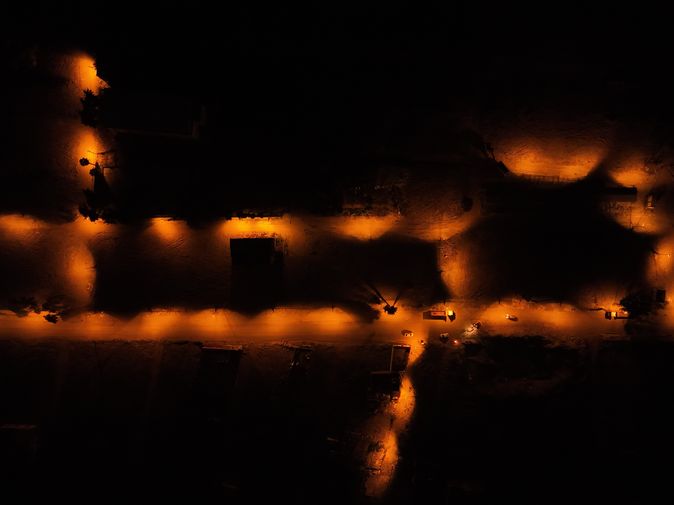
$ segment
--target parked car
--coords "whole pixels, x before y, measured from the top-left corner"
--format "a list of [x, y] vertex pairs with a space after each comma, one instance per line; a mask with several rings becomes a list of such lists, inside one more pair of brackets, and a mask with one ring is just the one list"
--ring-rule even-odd
[[440, 320], [446, 321], [447, 319], [447, 312], [444, 310], [430, 310], [423, 312], [423, 319]]

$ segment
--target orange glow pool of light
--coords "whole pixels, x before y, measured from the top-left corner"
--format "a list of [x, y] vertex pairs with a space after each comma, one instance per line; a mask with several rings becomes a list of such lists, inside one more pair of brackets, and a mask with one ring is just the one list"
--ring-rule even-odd
[[0, 330], [11, 327], [10, 323], [18, 322], [22, 330], [26, 331], [26, 333], [47, 328], [51, 325], [40, 314], [32, 312], [23, 317], [19, 317], [14, 313], [8, 310], [0, 310], [0, 320], [3, 324], [0, 324]]
[[[496, 303], [491, 305], [482, 312], [480, 319], [485, 325], [494, 326], [502, 332], [519, 334], [532, 325], [545, 327], [553, 329], [566, 331], [581, 327], [581, 312], [571, 305], [556, 303], [529, 303], [521, 301], [513, 304], [505, 303]], [[506, 319], [506, 314], [511, 314], [518, 318], [515, 322]]]
[[470, 295], [471, 282], [469, 252], [459, 247], [449, 258], [438, 257], [438, 267], [441, 272], [441, 277], [451, 293], [456, 297], [461, 298]]
[[186, 223], [166, 218], [159, 217], [151, 219], [151, 231], [159, 237], [163, 242], [174, 242], [182, 236], [185, 236], [188, 231]]
[[579, 313], [574, 307], [564, 304], [548, 304], [540, 310], [533, 312], [534, 319], [542, 324], [548, 324], [558, 329], [564, 329], [569, 330], [579, 326], [579, 318], [577, 317]]
[[354, 316], [339, 308], [322, 308], [320, 309], [312, 310], [302, 316], [302, 322], [314, 328], [319, 332], [323, 333], [336, 334], [346, 333], [345, 326], [355, 321]]
[[[89, 312], [83, 314], [76, 318], [72, 319], [68, 319], [58, 323], [56, 327], [60, 326], [66, 328], [71, 331], [73, 335], [80, 336], [78, 334], [81, 329], [85, 330], [84, 338], [90, 339], [94, 338], [103, 339], [110, 339], [111, 335], [115, 335], [117, 329], [123, 328], [124, 322], [106, 313], [100, 312]], [[144, 337], [134, 332], [133, 336], [123, 332], [120, 338], [140, 339]]]
[[75, 232], [78, 238], [86, 240], [98, 235], [111, 233], [117, 230], [119, 226], [112, 224], [108, 224], [101, 220], [93, 221], [93, 222], [79, 215], [76, 220], [71, 225]]
[[18, 214], [0, 215], [0, 232], [3, 232], [15, 239], [22, 240], [27, 240], [35, 237], [35, 234], [40, 231], [45, 227], [45, 223], [37, 219], [31, 217]]
[[389, 486], [393, 478], [398, 460], [398, 443], [396, 434], [390, 429], [379, 442], [377, 449], [373, 450], [367, 455], [366, 466], [374, 472], [365, 480], [365, 492], [367, 496], [374, 497], [381, 497]]
[[228, 311], [220, 309], [206, 309], [189, 314], [185, 316], [185, 327], [194, 328], [195, 331], [203, 335], [213, 338], [228, 336], [235, 336], [235, 332], [233, 326], [239, 319], [238, 314]]
[[160, 338], [174, 335], [176, 331], [180, 331], [180, 325], [176, 324], [182, 319], [184, 313], [178, 310], [167, 310], [148, 311], [139, 315], [133, 320], [134, 325], [137, 325], [138, 331], [145, 336], [156, 338]]
[[423, 353], [425, 347], [419, 344], [419, 338], [415, 338], [410, 345], [411, 345], [410, 352], [408, 359], [408, 367], [415, 363]]
[[645, 171], [644, 155], [639, 153], [633, 153], [615, 161], [607, 168], [609, 176], [618, 184], [624, 186], [635, 186], [642, 190], [652, 183], [653, 177]]
[[286, 237], [292, 234], [293, 228], [289, 217], [286, 216], [282, 217], [260, 218], [233, 218], [224, 221], [221, 228], [223, 233], [230, 237], [239, 237], [272, 236], [277, 235]]
[[84, 185], [91, 184], [92, 178], [89, 172], [94, 166], [90, 165], [83, 166], [78, 161], [83, 158], [88, 159], [91, 163], [100, 162], [98, 153], [104, 152], [106, 149], [103, 145], [99, 135], [94, 129], [86, 126], [82, 126], [77, 128], [78, 132], [73, 145], [73, 150], [71, 154], [73, 166], [77, 166], [81, 178]]
[[80, 54], [74, 58], [73, 71], [72, 78], [76, 85], [83, 90], [88, 89], [96, 93], [97, 93], [103, 88], [107, 87], [107, 85], [103, 80], [98, 77], [94, 59], [88, 55], [84, 54]]
[[587, 141], [578, 141], [572, 138], [559, 138], [533, 137], [532, 136], [509, 139], [497, 145], [496, 153], [498, 158], [514, 173], [518, 175], [526, 175], [556, 177], [573, 180], [585, 177], [596, 167], [606, 154], [606, 149], [604, 145]]
[[578, 293], [578, 305], [583, 307], [592, 308], [603, 308], [607, 310], [614, 310], [619, 307], [619, 303], [622, 298], [627, 295], [627, 288], [619, 283], [608, 282], [603, 284], [595, 284]]
[[271, 337], [276, 338], [285, 337], [290, 329], [294, 326], [301, 328], [299, 325], [301, 321], [301, 315], [298, 311], [281, 308], [265, 311], [245, 321], [244, 324], [253, 329], [261, 337]]
[[[624, 216], [618, 216], [612, 215], [609, 211], [609, 217], [622, 226], [635, 232], [646, 234], [661, 234], [667, 232], [671, 227], [669, 216], [658, 208], [653, 211], [647, 210], [639, 201], [633, 204], [628, 215]], [[638, 199], [641, 200], [641, 195]]]
[[238, 327], [245, 331], [257, 331], [263, 337], [283, 338], [290, 337], [301, 337], [308, 338], [319, 335], [325, 336], [348, 335], [348, 329], [344, 327], [355, 320], [353, 316], [338, 308], [309, 309], [292, 307], [283, 307], [265, 311], [258, 315], [243, 321], [233, 322], [234, 328]]
[[[56, 324], [50, 323], [44, 319], [45, 311], [39, 314], [31, 313], [24, 317], [18, 317], [9, 311], [0, 311], [0, 336], [14, 336], [18, 334], [34, 338], [47, 338], [51, 337], [85, 339], [109, 339], [116, 334], [116, 330], [121, 326], [119, 321], [109, 315], [101, 313], [86, 313], [70, 317], [60, 321]], [[122, 334], [119, 338], [127, 338], [127, 334]], [[138, 335], [134, 335], [130, 338], [138, 338]]]
[[81, 244], [79, 244], [69, 251], [68, 258], [68, 277], [79, 300], [84, 303], [87, 302], [94, 286], [96, 274], [94, 262], [92, 255], [88, 248]]
[[377, 239], [393, 228], [398, 221], [398, 217], [393, 215], [387, 216], [346, 216], [338, 218], [336, 224], [338, 232], [343, 235], [361, 240], [366, 240]]

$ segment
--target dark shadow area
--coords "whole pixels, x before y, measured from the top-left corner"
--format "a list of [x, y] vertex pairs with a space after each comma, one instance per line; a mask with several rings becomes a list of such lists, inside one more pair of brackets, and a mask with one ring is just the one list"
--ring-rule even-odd
[[256, 137], [256, 145], [249, 145], [243, 153], [239, 142], [230, 138], [228, 132], [220, 132], [214, 139], [186, 140], [146, 136], [117, 135], [117, 143], [121, 156], [119, 176], [113, 188], [122, 220], [159, 215], [169, 215], [190, 220], [204, 220], [237, 214], [247, 209], [253, 209], [261, 215], [278, 215], [284, 212], [301, 211], [319, 214], [333, 214], [341, 209], [342, 188], [348, 184], [351, 176], [350, 170], [317, 159], [305, 161], [303, 152], [289, 153], [285, 144], [273, 145], [276, 140]]
[[[4, 400], [0, 408], [3, 489], [7, 494], [21, 488], [24, 498], [49, 496], [92, 497], [105, 488], [107, 497], [218, 499], [233, 503], [258, 503], [283, 494], [296, 503], [359, 503], [362, 498], [362, 450], [369, 444], [359, 429], [371, 412], [368, 397], [369, 371], [388, 366], [391, 346], [314, 346], [300, 377], [293, 373], [294, 352], [281, 346], [245, 346], [239, 360], [203, 358], [202, 344], [182, 342], [44, 342], [32, 344], [7, 341], [0, 342], [0, 392]], [[581, 496], [590, 500], [623, 503], [668, 501], [672, 497], [665, 460], [674, 447], [672, 400], [674, 347], [667, 342], [615, 342], [572, 349], [551, 345], [542, 338], [495, 338], [484, 339], [478, 352], [468, 356], [448, 346], [430, 344], [409, 372], [415, 389], [415, 409], [410, 428], [398, 441], [400, 458], [395, 479], [383, 503], [445, 503], [449, 497], [456, 503], [493, 503], [507, 496], [521, 503], [566, 503]], [[268, 469], [264, 487], [259, 483], [261, 468]], [[26, 486], [36, 479], [49, 486]]]
[[486, 185], [484, 198], [488, 213], [468, 231], [461, 236], [468, 258], [470, 271], [475, 274], [469, 281], [471, 296], [484, 296], [495, 299], [503, 295], [516, 294], [531, 298], [549, 298], [561, 301], [572, 301], [583, 287], [611, 282], [627, 286], [643, 282], [645, 269], [652, 253], [654, 238], [626, 229], [605, 214], [601, 206], [607, 202], [631, 197], [627, 188], [613, 188], [593, 179], [563, 186], [510, 178]]
[[366, 241], [345, 241], [335, 244], [334, 251], [335, 255], [334, 268], [346, 278], [360, 284], [366, 281], [379, 289], [386, 288], [392, 301], [399, 292], [403, 291], [407, 303], [418, 306], [431, 304], [450, 297], [440, 277], [437, 261], [437, 250], [435, 244], [412, 238], [393, 234], [387, 234], [376, 240]]
[[673, 375], [667, 364], [673, 351], [671, 344], [604, 343], [597, 349], [575, 350], [547, 345], [544, 339], [493, 338], [486, 341], [479, 354], [470, 358], [439, 346], [429, 346], [411, 372], [417, 396], [415, 415], [410, 429], [400, 443], [401, 463], [386, 503], [493, 503], [507, 497], [522, 503], [567, 503], [571, 500], [610, 501], [617, 503], [669, 499], [672, 495], [661, 459], [674, 445], [674, 438], [668, 425], [674, 419], [671, 404]]
[[230, 245], [232, 270], [231, 277], [231, 293], [229, 305], [236, 310], [241, 310], [247, 312], [255, 312], [276, 306], [284, 300], [284, 284], [283, 280], [284, 268], [284, 245], [282, 240], [271, 238], [259, 238], [237, 239], [231, 238]]
[[0, 250], [0, 309], [7, 309], [21, 315], [50, 303], [56, 303], [68, 310], [75, 301], [69, 297], [72, 291], [72, 281], [64, 260], [69, 252], [67, 245], [60, 242], [54, 234], [45, 233], [41, 230], [36, 230], [31, 233], [27, 233], [18, 240], [0, 234], [3, 245]]
[[416, 239], [392, 235], [385, 235], [379, 239], [367, 241], [340, 239], [329, 242], [329, 254], [302, 258], [302, 268], [286, 279], [288, 297], [305, 304], [310, 300], [320, 300], [333, 306], [340, 306], [367, 322], [379, 317], [384, 303], [373, 289], [383, 290], [391, 303], [399, 293], [403, 296], [406, 304], [418, 305], [448, 298], [437, 268], [436, 248], [433, 244]]
[[[205, 357], [201, 343], [102, 342], [94, 343], [47, 342], [37, 346], [5, 341], [0, 344], [3, 380], [0, 389], [5, 401], [0, 409], [0, 426], [9, 423], [37, 426], [36, 451], [27, 463], [7, 466], [6, 451], [0, 459], [4, 494], [21, 489], [24, 498], [49, 496], [92, 497], [106, 489], [105, 496], [155, 499], [218, 500], [230, 503], [262, 503], [284, 496], [294, 503], [358, 503], [362, 498], [361, 454], [358, 448], [368, 444], [358, 431], [370, 412], [367, 397], [368, 371], [388, 362], [391, 346], [342, 347], [314, 346], [302, 380], [292, 376], [292, 352], [281, 346], [245, 346], [243, 351], [204, 351], [228, 356]], [[27, 480], [36, 478], [49, 486], [26, 486]], [[17, 395], [16, 383], [23, 384], [22, 395]], [[260, 484], [260, 472], [264, 473], [265, 486]], [[0, 441], [12, 441], [7, 432]]]
[[[0, 214], [26, 213], [51, 222], [62, 222], [72, 220], [76, 215], [76, 207], [81, 195], [79, 188], [74, 189], [74, 177], [70, 177], [74, 169], [55, 174], [53, 168], [53, 160], [43, 152], [35, 149], [36, 144], [47, 145], [55, 132], [46, 132], [35, 131], [35, 124], [15, 125], [11, 134], [22, 138], [11, 144], [19, 150], [12, 159], [8, 159], [12, 154], [6, 152], [5, 158], [2, 162], [3, 168], [0, 172]], [[29, 196], [26, 188], [30, 188]]]
[[241, 346], [202, 346], [195, 387], [195, 409], [202, 418], [216, 421], [221, 420], [228, 415], [228, 406], [233, 396], [240, 363], [243, 352]]
[[93, 301], [94, 307], [114, 313], [130, 314], [156, 307], [178, 307], [189, 309], [224, 306], [229, 297], [230, 273], [230, 260], [225, 242], [211, 229], [195, 231], [184, 237], [168, 241], [153, 232], [151, 227], [136, 226], [126, 228], [112, 240], [97, 244], [92, 250], [97, 272]]
[[405, 302], [414, 305], [430, 304], [449, 298], [437, 268], [437, 254], [435, 244], [401, 236], [387, 235], [377, 240], [361, 241], [330, 237], [330, 254], [320, 256], [298, 257], [301, 263], [292, 263], [292, 250], [285, 259], [275, 239], [261, 240], [262, 250], [254, 251], [244, 248], [230, 256], [228, 245], [212, 228], [193, 229], [181, 239], [167, 244], [149, 228], [138, 227], [127, 229], [113, 240], [96, 246], [93, 251], [97, 274], [93, 306], [106, 312], [131, 314], [155, 307], [198, 309], [217, 307], [230, 307], [246, 313], [254, 313], [276, 306], [281, 299], [284, 305], [340, 306], [367, 321], [377, 316], [370, 305], [380, 303], [366, 283], [374, 284], [379, 289], [386, 289], [392, 300], [403, 289]]
[[68, 81], [49, 72], [46, 68], [35, 65], [35, 61], [49, 61], [53, 54], [49, 49], [25, 46], [17, 41], [0, 46], [0, 61], [4, 76], [0, 85], [0, 102], [3, 112], [3, 119], [0, 131], [3, 147], [0, 151], [0, 214], [13, 213], [27, 213], [49, 221], [60, 222], [71, 219], [76, 215], [73, 205], [81, 195], [75, 170], [75, 159], [72, 168], [61, 166], [63, 146], [56, 134], [70, 129], [67, 118], [72, 112], [67, 101], [68, 91]]
[[417, 306], [434, 303], [450, 297], [441, 278], [437, 263], [437, 250], [435, 244], [417, 239], [393, 234], [386, 234], [378, 239], [366, 241], [340, 239], [330, 242], [330, 252], [328, 256], [309, 256], [303, 259], [303, 270], [288, 280], [288, 294], [299, 299], [320, 299], [336, 304], [347, 298], [365, 305], [382, 303], [373, 288], [384, 292], [392, 304], [398, 294], [404, 297], [405, 303]]

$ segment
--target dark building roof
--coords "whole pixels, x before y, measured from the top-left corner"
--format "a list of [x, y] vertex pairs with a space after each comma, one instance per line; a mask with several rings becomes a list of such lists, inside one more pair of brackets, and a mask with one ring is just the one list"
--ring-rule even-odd
[[231, 254], [233, 266], [255, 266], [270, 265], [274, 263], [276, 255], [275, 243], [275, 239], [271, 238], [231, 238], [230, 243]]

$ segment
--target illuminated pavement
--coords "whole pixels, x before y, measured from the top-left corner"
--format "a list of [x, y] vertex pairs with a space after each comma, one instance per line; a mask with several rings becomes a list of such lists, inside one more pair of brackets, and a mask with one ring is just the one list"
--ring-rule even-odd
[[[0, 336], [6, 337], [96, 339], [120, 338], [133, 340], [156, 339], [214, 340], [235, 343], [274, 341], [309, 341], [338, 343], [387, 342], [404, 342], [408, 340], [400, 335], [403, 329], [412, 330], [416, 337], [411, 341], [437, 339], [440, 333], [449, 333], [451, 337], [460, 337], [466, 327], [476, 321], [482, 322], [481, 333], [485, 335], [520, 336], [540, 335], [571, 344], [579, 337], [579, 328], [582, 328], [582, 340], [594, 337], [618, 338], [624, 336], [624, 321], [607, 321], [601, 311], [585, 311], [558, 304], [503, 303], [484, 307], [457, 302], [450, 305], [458, 313], [455, 322], [423, 320], [421, 311], [406, 309], [403, 305], [395, 316], [384, 314], [372, 323], [362, 323], [340, 308], [294, 308], [282, 307], [249, 317], [225, 309], [214, 309], [191, 312], [175, 310], [154, 310], [126, 319], [101, 313], [86, 313], [68, 318], [54, 325], [49, 323], [39, 314], [30, 314], [21, 318], [7, 311], [1, 313]], [[506, 320], [505, 314], [517, 315], [518, 321]]]

